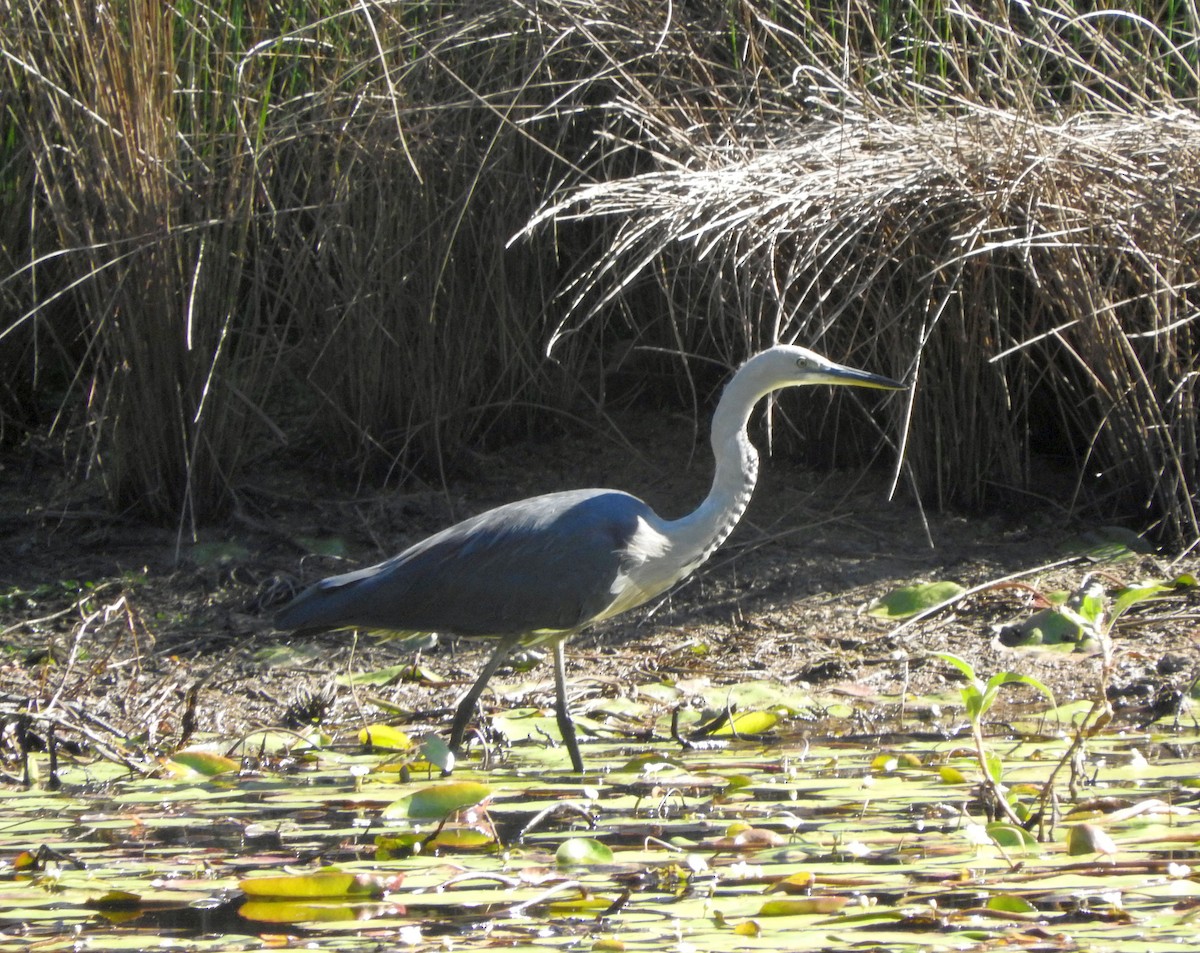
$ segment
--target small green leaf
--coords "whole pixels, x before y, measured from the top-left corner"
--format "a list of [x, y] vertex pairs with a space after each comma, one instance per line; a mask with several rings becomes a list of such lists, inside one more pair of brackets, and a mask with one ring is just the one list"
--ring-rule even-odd
[[730, 794], [744, 788], [750, 787], [753, 783], [753, 779], [745, 775], [736, 774], [724, 776], [727, 783], [723, 793]]
[[988, 692], [998, 690], [1001, 686], [1009, 684], [1025, 684], [1035, 689], [1047, 698], [1051, 706], [1056, 705], [1053, 693], [1044, 683], [1032, 676], [1021, 673], [1003, 672], [992, 676], [988, 681], [986, 688]]
[[783, 878], [771, 884], [767, 889], [766, 893], [781, 892], [787, 894], [799, 894], [808, 895], [812, 890], [814, 885], [815, 877], [811, 871], [802, 871]]
[[592, 838], [579, 837], [566, 840], [561, 843], [555, 853], [556, 864], [561, 867], [570, 866], [589, 866], [611, 864], [614, 859], [613, 851], [608, 846]]
[[950, 602], [966, 591], [964, 587], [954, 582], [941, 581], [904, 587], [890, 592], [872, 603], [868, 609], [868, 614], [880, 618], [896, 620], [908, 618], [922, 612]]
[[1132, 606], [1155, 598], [1163, 593], [1173, 591], [1175, 587], [1159, 583], [1152, 583], [1126, 587], [1119, 590], [1113, 603], [1112, 614], [1114, 620], [1125, 613]]
[[427, 835], [420, 832], [411, 831], [393, 835], [380, 835], [376, 837], [374, 843], [376, 848], [375, 859], [381, 862], [406, 857], [417, 851], [426, 839]]
[[1022, 898], [1011, 894], [1002, 894], [990, 898], [985, 905], [987, 909], [1000, 912], [1020, 914], [1033, 914], [1038, 912], [1037, 908]]
[[1036, 839], [1030, 832], [1011, 824], [998, 822], [986, 825], [986, 830], [992, 841], [1002, 848], [1015, 848], [1034, 849], [1038, 846]]
[[974, 669], [968, 662], [961, 658], [950, 653], [939, 653], [933, 653], [935, 657], [941, 659], [956, 668], [972, 683], [978, 683], [979, 681]]

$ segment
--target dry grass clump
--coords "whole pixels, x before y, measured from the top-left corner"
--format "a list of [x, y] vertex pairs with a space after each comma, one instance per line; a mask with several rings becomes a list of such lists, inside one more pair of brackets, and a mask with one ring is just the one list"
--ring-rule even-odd
[[182, 21], [172, 9], [150, 0], [135, 0], [121, 9], [88, 3], [8, 4], [4, 48], [13, 126], [9, 162], [27, 173], [33, 195], [23, 217], [29, 233], [9, 237], [5, 253], [15, 269], [3, 279], [11, 294], [29, 305], [2, 331], [27, 347], [25, 366], [52, 378], [61, 397], [51, 425], [74, 436], [81, 473], [97, 472], [115, 504], [193, 523], [215, 513], [228, 498], [229, 480], [248, 456], [261, 393], [271, 377], [270, 349], [261, 346], [262, 337], [277, 318], [280, 301], [265, 293], [272, 277], [253, 247], [257, 220], [255, 105], [240, 96], [230, 56], [237, 25], [194, 9], [197, 21]]
[[642, 25], [658, 16], [655, 4], [559, 2], [540, 4], [276, 3], [239, 7], [229, 15], [199, 4], [165, 7], [140, 0], [126, 10], [73, 1], [51, 10], [31, 0], [14, 3], [0, 58], [9, 81], [4, 107], [15, 120], [8, 158], [28, 175], [35, 201], [6, 242], [0, 288], [22, 304], [1, 334], [18, 345], [12, 359], [45, 379], [53, 367], [62, 379], [51, 420], [86, 472], [101, 476], [113, 501], [190, 526], [227, 506], [258, 450], [290, 442], [360, 478], [371, 467], [436, 474], [493, 429], [530, 428], [542, 409], [577, 393], [585, 349], [555, 365], [545, 360], [546, 318], [565, 270], [592, 253], [592, 231], [535, 238], [510, 251], [505, 243], [560, 184], [635, 170], [636, 157], [610, 128], [611, 102], [627, 86], [643, 97], [688, 102], [683, 93], [713, 81], [702, 45], [714, 41], [711, 29], [647, 36]]
[[[981, 501], [997, 486], [1043, 490], [1054, 457], [1069, 459], [1079, 491], [1111, 513], [1145, 520], [1145, 508], [1160, 516], [1167, 536], [1190, 539], [1198, 529], [1191, 501], [1196, 489], [1195, 349], [1190, 336], [1200, 264], [1195, 199], [1200, 188], [1200, 119], [1188, 111], [1153, 115], [1081, 114], [1059, 122], [981, 109], [952, 116], [877, 116], [854, 122], [809, 121], [734, 159], [710, 147], [700, 168], [659, 172], [585, 188], [544, 214], [552, 218], [606, 216], [621, 224], [609, 253], [582, 283], [576, 309], [586, 317], [589, 297], [630, 282], [636, 269], [670, 259], [672, 293], [720, 303], [730, 313], [719, 322], [699, 309], [678, 311], [686, 338], [728, 333], [739, 321], [744, 341], [797, 340], [836, 354], [859, 352], [858, 363], [914, 380], [912, 414], [906, 425], [906, 457], [916, 483], [942, 502]], [[701, 274], [704, 288], [689, 286]]]
[[[1044, 492], [1049, 459], [1067, 464], [1077, 491], [1106, 513], [1149, 521], [1175, 542], [1197, 537], [1194, 360], [1197, 20], [1189, 5], [1081, 12], [1064, 0], [1001, 5], [939, 0], [672, 4], [630, 0], [418, 4], [395, 2], [241, 5], [231, 16], [199, 4], [111, 6], [14, 0], [0, 50], [8, 81], [0, 95], [12, 132], [0, 146], [5, 222], [0, 228], [0, 298], [15, 316], [0, 333], [0, 361], [13, 365], [0, 391], [7, 434], [54, 424], [86, 472], [100, 473], [114, 501], [191, 525], [230, 504], [249, 465], [287, 442], [345, 473], [446, 473], [464, 449], [495, 435], [545, 426], [542, 410], [601, 395], [609, 345], [649, 345], [736, 363], [752, 348], [791, 338], [876, 370], [915, 374], [913, 403], [888, 422], [917, 489], [939, 502], [983, 502], [997, 485]], [[821, 412], [800, 426], [856, 453], [877, 444], [880, 432]]]
[[[1194, 407], [1197, 356], [1190, 325], [1197, 314], [1197, 189], [1200, 184], [1200, 120], [1179, 94], [1195, 87], [1195, 22], [1183, 16], [1156, 24], [1128, 10], [1082, 17], [1064, 3], [1013, 7], [1012, 18], [989, 18], [975, 7], [901, 5], [911, 19], [884, 40], [868, 8], [856, 4], [831, 31], [796, 31], [792, 49], [798, 69], [773, 101], [803, 86], [804, 114], [785, 118], [778, 109], [733, 134], [706, 126], [661, 137], [656, 172], [580, 187], [548, 206], [534, 223], [607, 220], [616, 232], [607, 250], [578, 277], [565, 331], [584, 326], [647, 279], [661, 286], [681, 340], [732, 356], [777, 339], [795, 340], [914, 381], [913, 399], [896, 428], [913, 484], [936, 503], [981, 504], [1000, 488], [1085, 503], [1091, 512], [1156, 528], [1161, 538], [1183, 544], [1200, 535], [1194, 504], [1200, 475]], [[877, 440], [836, 426], [836, 419], [818, 412], [800, 428], [850, 445]], [[846, 35], [858, 36], [858, 56], [836, 57]], [[647, 106], [644, 125], [651, 128], [662, 112]]]

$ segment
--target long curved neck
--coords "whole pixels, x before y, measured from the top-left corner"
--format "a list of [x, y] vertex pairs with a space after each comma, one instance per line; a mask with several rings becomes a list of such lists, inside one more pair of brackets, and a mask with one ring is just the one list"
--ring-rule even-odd
[[716, 464], [713, 482], [707, 497], [692, 514], [668, 523], [667, 534], [671, 540], [671, 555], [683, 568], [683, 575], [688, 574], [708, 558], [733, 530], [749, 504], [758, 474], [758, 455], [746, 432], [749, 417], [755, 405], [771, 388], [762, 389], [752, 375], [738, 374], [730, 381], [722, 395], [713, 417], [711, 439]]

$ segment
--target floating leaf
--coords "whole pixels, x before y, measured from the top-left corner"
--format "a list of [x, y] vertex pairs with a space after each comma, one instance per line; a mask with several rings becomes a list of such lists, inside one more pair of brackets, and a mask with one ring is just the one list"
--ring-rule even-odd
[[758, 913], [759, 916], [771, 917], [820, 914], [825, 915], [837, 913], [849, 902], [850, 897], [835, 895], [820, 895], [818, 896], [768, 900], [763, 903]]
[[681, 761], [669, 754], [653, 751], [645, 751], [631, 758], [627, 761], [612, 768], [613, 772], [640, 772], [645, 773], [648, 769], [657, 771], [663, 766], [681, 770], [686, 767]]
[[987, 909], [1000, 912], [1020, 914], [1037, 914], [1037, 908], [1021, 897], [1009, 894], [1003, 894], [989, 898], [986, 904]]
[[731, 794], [739, 790], [752, 786], [753, 782], [751, 778], [745, 775], [736, 774], [725, 776], [726, 786], [723, 793], [727, 795]]
[[561, 899], [556, 899], [548, 903], [545, 908], [548, 913], [556, 915], [587, 914], [595, 914], [602, 913], [612, 906], [612, 899], [585, 893], [575, 898]]
[[593, 838], [577, 837], [563, 841], [556, 850], [555, 857], [557, 866], [590, 866], [610, 864], [614, 861], [613, 851], [608, 846]]
[[872, 602], [868, 608], [868, 614], [878, 618], [897, 620], [908, 618], [951, 601], [966, 591], [964, 587], [948, 580], [904, 587], [892, 591]]
[[1111, 837], [1101, 828], [1095, 825], [1086, 823], [1080, 823], [1070, 827], [1067, 840], [1068, 855], [1075, 856], [1096, 853], [1106, 855], [1116, 854], [1118, 847]]
[[261, 898], [292, 899], [370, 898], [382, 896], [390, 886], [379, 878], [368, 875], [347, 873], [334, 868], [324, 868], [310, 873], [245, 879], [238, 882], [238, 886], [248, 897]]
[[445, 828], [429, 844], [430, 848], [461, 850], [475, 850], [490, 846], [496, 843], [496, 837], [482, 829], [465, 828]]
[[1002, 848], [1014, 848], [1037, 849], [1037, 839], [1028, 831], [1014, 825], [1000, 822], [994, 822], [986, 826], [987, 832], [992, 841]]
[[[252, 900], [241, 905], [237, 912], [242, 918], [262, 923], [285, 924], [310, 923], [340, 923], [357, 922], [377, 917], [396, 916], [402, 909], [391, 903], [307, 902], [300, 900]], [[272, 944], [268, 943], [265, 948], [271, 948]]]
[[384, 724], [370, 724], [359, 731], [359, 740], [361, 744], [379, 749], [406, 751], [414, 747], [413, 742], [406, 733], [392, 726]]
[[871, 761], [870, 766], [873, 771], [889, 773], [895, 770], [900, 765], [897, 756], [893, 754], [879, 754]]
[[782, 878], [774, 883], [767, 889], [766, 893], [779, 892], [787, 894], [807, 894], [814, 886], [815, 878], [811, 872], [804, 871]]
[[778, 722], [778, 716], [768, 711], [748, 711], [735, 714], [731, 720], [712, 732], [712, 736], [751, 735], [763, 734], [771, 730]]
[[785, 846], [788, 842], [787, 838], [772, 830], [752, 827], [740, 823], [731, 825], [724, 836], [704, 841], [704, 845], [713, 849], [746, 851]]
[[435, 768], [447, 773], [452, 771], [457, 760], [455, 755], [444, 740], [436, 735], [428, 735], [422, 741], [420, 748], [420, 754], [423, 759]]
[[491, 797], [494, 793], [492, 788], [483, 783], [466, 781], [450, 781], [421, 789], [397, 800], [383, 810], [384, 818], [439, 819], [461, 810], [477, 805]]
[[142, 899], [140, 895], [129, 891], [110, 889], [97, 896], [87, 900], [87, 906], [100, 909], [113, 909], [126, 908], [138, 905]]
[[168, 773], [178, 777], [194, 774], [210, 777], [240, 770], [240, 762], [216, 753], [200, 750], [185, 750], [177, 752], [164, 764], [164, 768]]

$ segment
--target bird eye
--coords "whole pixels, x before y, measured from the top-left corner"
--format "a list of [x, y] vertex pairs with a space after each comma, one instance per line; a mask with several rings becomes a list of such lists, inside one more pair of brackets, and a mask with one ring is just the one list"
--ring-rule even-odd
[[813, 368], [813, 362], [809, 359], [805, 357], [799, 357], [795, 359], [795, 366], [800, 370], [809, 370]]

